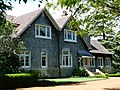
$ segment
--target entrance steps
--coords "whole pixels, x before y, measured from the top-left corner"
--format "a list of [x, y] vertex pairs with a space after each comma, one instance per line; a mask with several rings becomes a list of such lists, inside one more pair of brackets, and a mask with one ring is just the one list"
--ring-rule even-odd
[[103, 72], [98, 69], [94, 70], [97, 72], [93, 72], [87, 69], [86, 70], [89, 75], [90, 76], [101, 75], [105, 75]]

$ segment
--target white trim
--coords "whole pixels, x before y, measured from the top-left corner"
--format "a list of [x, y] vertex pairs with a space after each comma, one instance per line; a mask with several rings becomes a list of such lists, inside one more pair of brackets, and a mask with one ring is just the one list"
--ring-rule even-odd
[[[64, 41], [71, 42], [77, 42], [77, 38], [76, 31], [75, 31], [64, 29]], [[68, 31], [70, 31], [72, 36], [71, 38], [72, 38], [72, 39], [69, 39], [68, 40], [68, 36], [65, 35], [68, 35]], [[76, 40], [73, 40], [73, 34], [74, 35], [74, 39]]]
[[[45, 52], [41, 52], [41, 64], [41, 68], [47, 68], [48, 66], [48, 54]], [[42, 66], [42, 57], [45, 57], [46, 58], [45, 61], [46, 66]], [[47, 55], [43, 56], [42, 54], [45, 53]]]
[[103, 57], [97, 57], [97, 62], [98, 64], [98, 59], [101, 60], [102, 60], [102, 64], [101, 62], [100, 60], [100, 65], [98, 65], [99, 67], [103, 66], [103, 61]]
[[[105, 65], [107, 66], [111, 66], [111, 58], [109, 57], [105, 57]], [[107, 63], [106, 64], [107, 60], [109, 60], [109, 65], [106, 65]]]
[[[60, 67], [72, 67], [73, 66], [72, 62], [73, 64], [72, 59], [72, 55], [70, 54], [70, 50], [62, 50], [62, 58]], [[63, 57], [67, 57], [66, 56], [68, 57], [68, 65], [66, 65], [66, 59], [65, 61], [65, 65], [63, 65]], [[63, 54], [64, 51], [67, 51], [69, 53], [67, 54]]]
[[90, 59], [90, 62], [88, 63], [93, 62], [94, 64], [94, 65], [90, 64], [92, 65], [89, 64], [90, 67], [95, 67], [95, 62], [95, 58]]
[[[19, 58], [21, 62], [21, 58], [22, 56], [24, 60], [24, 66], [21, 66], [21, 68], [30, 68], [31, 66], [31, 51], [27, 51], [28, 50], [24, 51], [21, 51], [24, 53], [20, 54], [19, 53]], [[26, 59], [27, 55], [29, 59], [28, 64], [30, 66], [26, 66], [25, 63], [26, 65]], [[26, 54], [26, 52], [30, 53], [28, 54]]]
[[[43, 25], [39, 24], [35, 24], [35, 37], [38, 38], [51, 39], [52, 39], [51, 36], [51, 26]], [[40, 26], [44, 26], [45, 28], [45, 36], [41, 36], [40, 33]], [[49, 26], [49, 36], [47, 36], [48, 32], [47, 34], [48, 29], [47, 29]], [[39, 26], [38, 29], [38, 36], [37, 33], [37, 26]]]

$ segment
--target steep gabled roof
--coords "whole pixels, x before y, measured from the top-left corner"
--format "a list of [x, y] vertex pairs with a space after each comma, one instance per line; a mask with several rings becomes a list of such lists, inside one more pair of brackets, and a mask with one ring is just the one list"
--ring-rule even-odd
[[91, 44], [94, 49], [90, 50], [91, 53], [95, 53], [108, 54], [114, 54], [110, 52], [105, 48], [105, 47], [96, 40], [91, 40]]
[[61, 31], [68, 22], [72, 16], [70, 15], [66, 15], [68, 16], [63, 16], [57, 19], [55, 19], [55, 20], [58, 25]]
[[29, 26], [42, 12], [45, 12], [48, 17], [58, 31], [59, 27], [48, 11], [45, 9], [40, 9], [35, 11], [34, 11], [21, 16], [17, 17], [14, 18], [12, 22], [13, 23], [18, 24], [18, 28], [17, 26], [16, 31], [11, 35], [14, 37], [19, 37]]

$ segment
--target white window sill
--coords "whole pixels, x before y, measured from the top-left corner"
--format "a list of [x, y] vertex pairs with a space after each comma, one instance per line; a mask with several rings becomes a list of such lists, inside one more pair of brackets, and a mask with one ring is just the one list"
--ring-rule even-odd
[[51, 37], [47, 37], [41, 36], [35, 36], [35, 38], [39, 38], [48, 39], [53, 39]]
[[31, 67], [29, 66], [21, 66], [21, 68], [25, 69], [29, 69]]
[[70, 42], [78, 42], [75, 40], [70, 40], [66, 39], [63, 41]]
[[43, 66], [40, 68], [45, 69], [47, 68], [47, 66]]
[[61, 67], [65, 68], [64, 67], [66, 68], [73, 67], [71, 66], [59, 66]]

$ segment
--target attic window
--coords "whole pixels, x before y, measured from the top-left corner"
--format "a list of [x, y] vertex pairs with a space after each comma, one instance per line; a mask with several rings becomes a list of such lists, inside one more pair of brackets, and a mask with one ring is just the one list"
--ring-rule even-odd
[[35, 27], [35, 37], [42, 38], [51, 39], [51, 27], [49, 26], [42, 25], [36, 24]]

